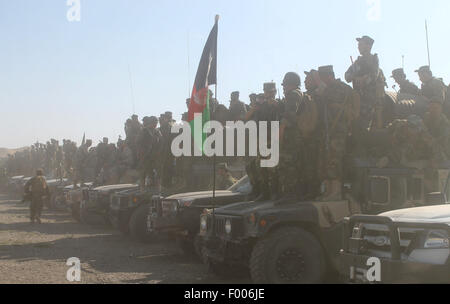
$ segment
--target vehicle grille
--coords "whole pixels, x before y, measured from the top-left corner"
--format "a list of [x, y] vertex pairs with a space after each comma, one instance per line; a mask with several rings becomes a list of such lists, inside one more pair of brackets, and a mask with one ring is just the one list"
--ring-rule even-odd
[[[388, 227], [386, 225], [372, 224], [363, 224], [362, 235], [362, 239], [364, 239], [365, 243], [364, 249], [370, 252], [374, 253], [376, 252], [383, 255], [390, 256], [391, 252], [391, 239]], [[399, 228], [400, 244], [400, 254], [408, 254], [408, 250], [412, 242], [417, 238], [419, 234], [424, 229], [412, 228]]]

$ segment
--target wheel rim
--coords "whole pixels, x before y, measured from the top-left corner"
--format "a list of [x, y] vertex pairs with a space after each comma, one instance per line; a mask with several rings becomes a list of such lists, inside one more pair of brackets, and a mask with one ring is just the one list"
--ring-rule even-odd
[[305, 261], [302, 253], [300, 250], [293, 248], [289, 248], [282, 252], [279, 256], [276, 262], [276, 269], [279, 279], [285, 282], [294, 282], [301, 281], [304, 276], [305, 270]]

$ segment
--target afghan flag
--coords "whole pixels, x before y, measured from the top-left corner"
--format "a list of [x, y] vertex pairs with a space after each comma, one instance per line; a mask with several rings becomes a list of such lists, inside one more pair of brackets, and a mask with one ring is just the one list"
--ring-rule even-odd
[[217, 47], [218, 25], [219, 16], [217, 15], [215, 19], [215, 24], [210, 33], [202, 54], [196, 76], [189, 106], [188, 117], [188, 121], [190, 125], [194, 139], [195, 144], [203, 153], [203, 144], [207, 135], [203, 131], [204, 126], [210, 119], [210, 106], [209, 106], [211, 95], [210, 97], [209, 86], [212, 85], [217, 84]]

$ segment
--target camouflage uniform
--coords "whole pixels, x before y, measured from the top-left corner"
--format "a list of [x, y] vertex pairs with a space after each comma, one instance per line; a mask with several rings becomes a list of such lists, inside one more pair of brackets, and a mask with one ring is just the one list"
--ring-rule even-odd
[[305, 153], [300, 147], [299, 141], [300, 135], [299, 129], [297, 123], [297, 110], [303, 99], [303, 95], [299, 88], [285, 92], [285, 97], [281, 103], [281, 126], [283, 138], [280, 138], [280, 156], [278, 169], [279, 181], [281, 189], [281, 193], [284, 195], [293, 195], [297, 196], [300, 194], [298, 189], [299, 179], [298, 171], [302, 169], [300, 163], [301, 157], [298, 153]]
[[321, 91], [319, 90], [318, 95], [320, 99], [320, 104], [321, 120], [323, 124], [321, 127], [321, 145], [319, 155], [319, 175], [322, 180], [343, 180], [343, 162], [346, 151], [346, 143], [349, 133], [351, 121], [353, 118], [350, 108], [356, 99], [353, 89], [338, 79], [336, 80]]
[[399, 68], [392, 71], [392, 74], [391, 78], [393, 78], [400, 87], [400, 89], [397, 94], [418, 95], [419, 95], [419, 89], [415, 84], [410, 81], [406, 79], [406, 75], [403, 68]]
[[424, 120], [424, 123], [428, 131], [433, 138], [437, 149], [437, 148], [441, 149], [440, 154], [442, 154], [441, 158], [445, 158], [445, 160], [449, 158], [450, 154], [450, 123], [446, 116], [442, 112], [438, 119], [434, 119], [434, 118], [430, 113], [426, 113]]
[[25, 184], [24, 189], [26, 195], [31, 194], [30, 215], [31, 222], [37, 221], [39, 224], [42, 211], [43, 205], [43, 197], [45, 196], [50, 197], [50, 193], [45, 179], [42, 175], [41, 172], [31, 179]]
[[[141, 187], [144, 187], [146, 178], [149, 177], [154, 181], [152, 182], [158, 183], [159, 177], [161, 170], [161, 161], [160, 159], [162, 147], [161, 140], [162, 142], [162, 137], [161, 132], [157, 129], [149, 126], [145, 126], [141, 131], [138, 137], [138, 142], [137, 140], [139, 155], [139, 160], [140, 164], [139, 167], [141, 171]], [[151, 117], [154, 119], [157, 121], [156, 117]], [[157, 179], [155, 182], [155, 174]]]
[[427, 82], [422, 84], [420, 92], [420, 95], [425, 97], [430, 101], [444, 102], [446, 98], [446, 87], [442, 81], [433, 77], [432, 79]]
[[[377, 54], [372, 54], [360, 55], [357, 60], [351, 65], [345, 74], [345, 78], [348, 83], [353, 83], [353, 88], [359, 93], [361, 102], [360, 109], [360, 119], [357, 124], [360, 130], [354, 130], [362, 133], [357, 136], [364, 136], [367, 129], [371, 127], [381, 128], [383, 123], [381, 120], [380, 114], [382, 110], [385, 93], [384, 89], [386, 85], [386, 81], [382, 71], [379, 66], [379, 59]], [[360, 43], [363, 42], [373, 45], [373, 40], [369, 37], [365, 36], [357, 39]]]

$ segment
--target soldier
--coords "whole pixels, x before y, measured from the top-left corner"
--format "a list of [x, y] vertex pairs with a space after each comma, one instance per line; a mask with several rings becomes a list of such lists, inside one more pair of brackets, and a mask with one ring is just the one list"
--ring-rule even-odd
[[86, 182], [87, 174], [86, 170], [88, 167], [89, 148], [90, 148], [92, 144], [92, 140], [88, 139], [88, 140], [78, 148], [76, 155], [76, 175], [75, 173], [76, 178], [74, 180], [74, 185], [76, 185], [78, 181], [82, 184]]
[[386, 85], [386, 81], [382, 71], [379, 66], [378, 54], [371, 54], [372, 48], [374, 43], [373, 39], [367, 36], [360, 37], [362, 38], [357, 38], [359, 51], [361, 55], [350, 67], [345, 74], [346, 81], [353, 84], [353, 88], [359, 93], [361, 102], [359, 128], [361, 133], [357, 136], [364, 136], [368, 128], [379, 129], [383, 128], [383, 123], [381, 115], [383, 108], [383, 102], [385, 97], [385, 93], [384, 89]]
[[38, 169], [36, 172], [36, 175], [27, 182], [24, 187], [25, 196], [31, 196], [30, 213], [30, 217], [31, 223], [37, 222], [37, 223], [41, 224], [41, 219], [40, 219], [42, 211], [43, 205], [43, 201], [44, 197], [50, 198], [50, 193], [42, 170]]
[[422, 83], [421, 89], [419, 94], [424, 97], [430, 102], [434, 100], [435, 101], [443, 104], [446, 98], [446, 88], [443, 82], [437, 78], [433, 77], [432, 71], [431, 71], [429, 66], [423, 66], [415, 71], [419, 76]]
[[424, 123], [428, 131], [433, 138], [437, 149], [439, 148], [441, 156], [441, 161], [448, 159], [450, 155], [450, 141], [449, 143], [450, 135], [450, 123], [449, 121], [443, 112], [443, 101], [438, 99], [433, 99], [430, 103], [428, 112], [425, 114]]
[[323, 125], [321, 129], [322, 133], [321, 140], [321, 146], [319, 152], [319, 175], [325, 186], [326, 191], [320, 200], [324, 201], [341, 200], [342, 198], [343, 174], [344, 176], [343, 165], [344, 157], [346, 153], [346, 146], [352, 121], [358, 118], [359, 112], [359, 97], [352, 88], [336, 78], [333, 70], [333, 66], [322, 66], [314, 76], [317, 86], [316, 93], [320, 101]]
[[175, 136], [171, 133], [171, 129], [174, 123], [172, 116], [172, 112], [168, 111], [161, 115], [160, 120], [160, 131], [162, 136], [161, 141], [161, 152], [162, 172], [159, 172], [161, 176], [162, 184], [164, 187], [168, 188], [172, 187], [172, 183], [175, 172], [175, 158], [171, 152], [171, 144], [174, 137]]
[[[253, 196], [256, 201], [270, 199], [272, 195], [278, 195], [279, 193], [278, 174], [276, 169], [272, 168], [260, 168], [261, 156], [248, 160], [246, 170], [253, 188]], [[259, 126], [258, 122], [267, 122], [268, 126], [267, 143], [264, 144], [268, 146], [271, 142], [270, 123], [275, 121], [279, 121], [279, 106], [277, 101], [275, 98], [277, 90], [274, 82], [264, 84], [264, 94], [257, 95], [255, 102], [253, 102], [250, 109], [245, 118], [246, 121], [253, 120]], [[258, 140], [260, 139], [258, 129]]]
[[305, 193], [298, 193], [298, 186], [299, 182], [298, 177], [298, 161], [298, 152], [300, 149], [298, 141], [299, 137], [299, 131], [297, 123], [297, 110], [302, 101], [303, 95], [300, 89], [301, 80], [299, 75], [294, 72], [290, 72], [285, 75], [282, 84], [285, 96], [280, 105], [280, 120], [281, 120], [279, 137], [280, 151], [280, 156], [278, 170], [278, 176], [280, 187], [280, 193], [285, 199], [296, 198]]
[[415, 84], [410, 81], [406, 79], [406, 75], [403, 68], [399, 68], [392, 71], [392, 75], [391, 78], [393, 78], [398, 85], [399, 85], [400, 89], [398, 93], [401, 94], [418, 95], [419, 93], [419, 89]]
[[116, 156], [118, 169], [119, 179], [122, 180], [122, 177], [126, 176], [127, 171], [132, 168], [133, 164], [133, 153], [131, 149], [127, 145], [126, 141], [120, 140], [119, 140], [117, 144], [118, 147], [117, 152], [117, 158]]
[[[216, 184], [216, 186], [215, 184], [217, 190], [226, 190], [236, 183], [236, 179], [233, 178], [229, 171], [226, 163], [221, 163], [217, 165]], [[213, 188], [214, 184], [211, 184], [210, 188]]]
[[145, 187], [147, 178], [150, 178], [153, 185], [159, 187], [159, 176], [161, 171], [160, 160], [162, 145], [162, 133], [157, 129], [158, 121], [157, 117], [152, 116], [143, 118], [143, 128], [139, 134], [137, 144], [138, 142], [139, 167], [141, 171], [141, 178], [140, 185], [142, 190]]
[[245, 104], [239, 100], [239, 92], [236, 91], [231, 93], [231, 97], [229, 109], [229, 121], [244, 121], [246, 113], [247, 112]]
[[229, 116], [229, 112], [227, 108], [222, 104], [221, 104], [214, 98], [211, 102], [210, 108], [211, 116], [211, 120], [217, 121], [221, 123], [224, 127], [226, 124], [226, 122]]
[[142, 124], [140, 123], [137, 115], [132, 115], [131, 120], [128, 120], [125, 127], [126, 139], [127, 144], [133, 152], [134, 162], [133, 168], [137, 165], [137, 157], [138, 159], [137, 150], [137, 138], [142, 128]]

